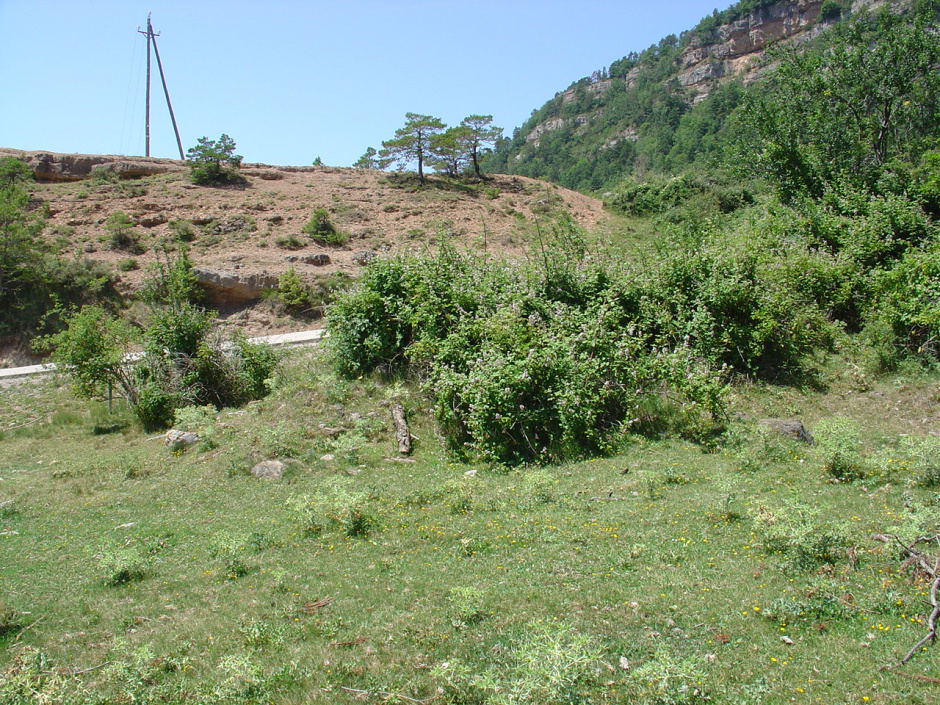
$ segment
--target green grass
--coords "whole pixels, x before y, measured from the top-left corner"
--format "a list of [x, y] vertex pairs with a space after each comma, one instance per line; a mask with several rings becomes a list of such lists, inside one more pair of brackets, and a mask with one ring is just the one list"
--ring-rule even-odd
[[[436, 702], [629, 703], [715, 702], [742, 703], [933, 703], [937, 686], [910, 676], [940, 677], [936, 651], [929, 648], [897, 673], [885, 670], [924, 635], [925, 585], [902, 570], [895, 550], [869, 538], [906, 521], [912, 504], [933, 500], [936, 491], [918, 486], [901, 435], [926, 435], [922, 419], [937, 417], [937, 377], [915, 375], [857, 383], [838, 359], [823, 370], [824, 393], [746, 384], [734, 389], [731, 409], [753, 418], [799, 415], [811, 429], [833, 415], [852, 419], [864, 429], [859, 453], [868, 471], [864, 479], [836, 484], [824, 468], [824, 452], [767, 435], [753, 420], [735, 420], [712, 453], [680, 440], [636, 437], [616, 456], [539, 469], [509, 470], [455, 463], [442, 448], [425, 401], [409, 384], [371, 379], [344, 382], [331, 377], [315, 351], [294, 351], [274, 395], [243, 410], [218, 413], [211, 442], [174, 455], [115, 411], [112, 434], [93, 431], [110, 425], [103, 405], [77, 402], [54, 379], [0, 388], [0, 601], [16, 612], [0, 636], [0, 695], [12, 702], [293, 703], [396, 702], [395, 696]], [[796, 501], [822, 511], [813, 521], [833, 523], [851, 546], [832, 563], [797, 567], [786, 553], [767, 553], [759, 512], [791, 513]], [[398, 462], [388, 401], [403, 401], [415, 436], [414, 462]], [[283, 481], [260, 481], [247, 473], [253, 463], [278, 455], [291, 466]], [[310, 524], [312, 511], [339, 518]]]

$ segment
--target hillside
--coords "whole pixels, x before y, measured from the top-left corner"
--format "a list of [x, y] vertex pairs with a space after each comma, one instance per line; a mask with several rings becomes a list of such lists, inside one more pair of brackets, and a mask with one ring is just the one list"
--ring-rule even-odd
[[[592, 230], [605, 218], [601, 202], [571, 191], [523, 177], [495, 176], [480, 184], [433, 179], [429, 188], [419, 189], [406, 177], [377, 171], [324, 167], [283, 167], [248, 163], [241, 171], [248, 183], [239, 188], [207, 188], [189, 184], [187, 167], [180, 161], [97, 155], [67, 155], [0, 149], [0, 156], [25, 159], [39, 181], [30, 186], [33, 210], [46, 214], [43, 237], [55, 246], [61, 259], [86, 258], [104, 263], [120, 277], [120, 290], [130, 294], [143, 283], [163, 244], [184, 239], [213, 304], [252, 333], [310, 326], [310, 322], [277, 317], [270, 307], [249, 307], [268, 289], [276, 288], [279, 275], [292, 266], [311, 285], [335, 286], [345, 277], [355, 277], [368, 259], [402, 248], [425, 248], [443, 234], [466, 246], [519, 256], [530, 238], [533, 222], [559, 209], [567, 210], [581, 226]], [[331, 223], [349, 238], [344, 245], [320, 246], [301, 231], [316, 209], [327, 209]], [[108, 219], [120, 211], [129, 217], [128, 242], [114, 244]]]
[[729, 114], [738, 106], [744, 88], [765, 78], [774, 65], [772, 51], [803, 45], [816, 39], [835, 24], [862, 11], [874, 9], [885, 3], [877, 1], [836, 2], [832, 0], [741, 0], [722, 12], [717, 11], [680, 36], [671, 35], [641, 52], [633, 52], [588, 76], [577, 80], [533, 112], [532, 117], [499, 146], [486, 165], [492, 170], [547, 179], [571, 188], [589, 191], [608, 187], [627, 176], [654, 171], [672, 172], [716, 157]]

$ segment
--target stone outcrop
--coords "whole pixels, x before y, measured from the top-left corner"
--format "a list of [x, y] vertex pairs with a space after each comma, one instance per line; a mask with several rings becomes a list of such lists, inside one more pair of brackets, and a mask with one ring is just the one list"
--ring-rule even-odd
[[164, 444], [170, 451], [180, 451], [191, 445], [195, 444], [200, 440], [198, 434], [174, 429], [165, 432], [164, 440]]
[[123, 179], [137, 178], [186, 169], [183, 161], [142, 157], [127, 157], [108, 155], [63, 154], [40, 151], [25, 152], [11, 149], [0, 149], [0, 156], [11, 156], [22, 160], [31, 168], [36, 179], [40, 181], [77, 181], [89, 178], [96, 169], [113, 172]]
[[817, 34], [819, 30], [818, 21], [823, 0], [798, 0], [781, 2], [759, 9], [736, 21], [719, 27], [717, 31], [717, 40], [706, 42], [699, 37], [693, 35], [689, 44], [679, 57], [680, 72], [677, 78], [680, 85], [693, 88], [700, 87], [707, 92], [714, 79], [739, 75], [753, 68], [762, 56], [767, 47], [780, 41], [793, 38], [799, 35], [803, 41]]
[[210, 300], [216, 302], [242, 302], [246, 303], [260, 299], [265, 291], [277, 288], [279, 279], [277, 275], [265, 272], [247, 273], [219, 270], [203, 267], [194, 267], [193, 271], [196, 276], [198, 283], [202, 286]]
[[331, 259], [329, 255], [324, 253], [319, 253], [315, 254], [299, 256], [293, 255], [286, 257], [286, 261], [293, 263], [298, 263], [309, 264], [315, 266], [325, 266], [331, 264]]
[[[688, 45], [682, 52], [677, 62], [678, 73], [675, 77], [676, 83], [684, 89], [689, 100], [693, 103], [703, 100], [722, 79], [743, 76], [746, 83], [761, 75], [760, 67], [766, 48], [783, 41], [804, 42], [818, 35], [826, 27], [818, 21], [824, 0], [782, 0], [774, 4], [761, 8], [734, 22], [719, 26], [715, 36], [703, 38], [693, 34]], [[560, 129], [573, 122], [582, 124], [591, 120], [592, 116], [583, 115], [574, 117], [553, 117], [535, 126], [526, 136], [527, 142], [538, 149], [542, 134]], [[574, 101], [580, 89], [596, 95], [607, 91], [611, 85], [610, 78], [570, 88], [559, 95], [562, 104]], [[636, 65], [623, 79], [627, 89], [633, 88], [642, 68]], [[874, 7], [880, 4], [879, 0], [857, 0], [855, 4]], [[621, 138], [615, 138], [607, 147], [617, 143]]]

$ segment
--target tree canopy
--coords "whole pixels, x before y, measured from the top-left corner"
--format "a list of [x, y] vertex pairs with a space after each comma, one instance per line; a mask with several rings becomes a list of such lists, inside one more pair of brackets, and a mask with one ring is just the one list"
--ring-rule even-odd
[[885, 9], [868, 20], [847, 23], [834, 29], [834, 41], [823, 51], [792, 51], [786, 54], [769, 89], [749, 96], [743, 112], [743, 123], [750, 133], [744, 144], [749, 170], [767, 178], [786, 201], [803, 192], [817, 198], [834, 183], [847, 182], [856, 187], [872, 189], [892, 160], [916, 161], [931, 142], [940, 123], [940, 38], [927, 23], [930, 16], [922, 12], [911, 22]]
[[393, 139], [383, 142], [379, 157], [389, 163], [396, 162], [402, 168], [409, 163], [417, 161], [419, 181], [424, 185], [425, 181], [423, 167], [426, 159], [433, 154], [432, 138], [443, 131], [447, 127], [440, 119], [432, 116], [413, 113], [406, 113], [406, 124], [397, 130]]

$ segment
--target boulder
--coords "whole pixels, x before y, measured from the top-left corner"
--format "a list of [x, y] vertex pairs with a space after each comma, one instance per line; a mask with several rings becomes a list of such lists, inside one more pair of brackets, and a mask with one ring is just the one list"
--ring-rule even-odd
[[206, 292], [209, 299], [215, 302], [250, 302], [261, 298], [265, 290], [272, 290], [278, 288], [279, 276], [265, 272], [247, 273], [219, 270], [202, 267], [194, 267], [193, 270], [198, 282]]
[[288, 465], [278, 460], [267, 460], [255, 465], [251, 470], [252, 475], [260, 479], [281, 479]]
[[331, 264], [331, 258], [326, 253], [318, 253], [316, 254], [302, 256], [300, 259], [301, 262], [315, 266], [325, 266]]
[[173, 429], [166, 432], [164, 439], [164, 444], [169, 450], [174, 451], [182, 450], [200, 440], [198, 434], [193, 432], [189, 432]]
[[814, 445], [814, 440], [812, 436], [799, 419], [764, 419], [757, 422], [786, 437], [803, 442], [809, 445]]

